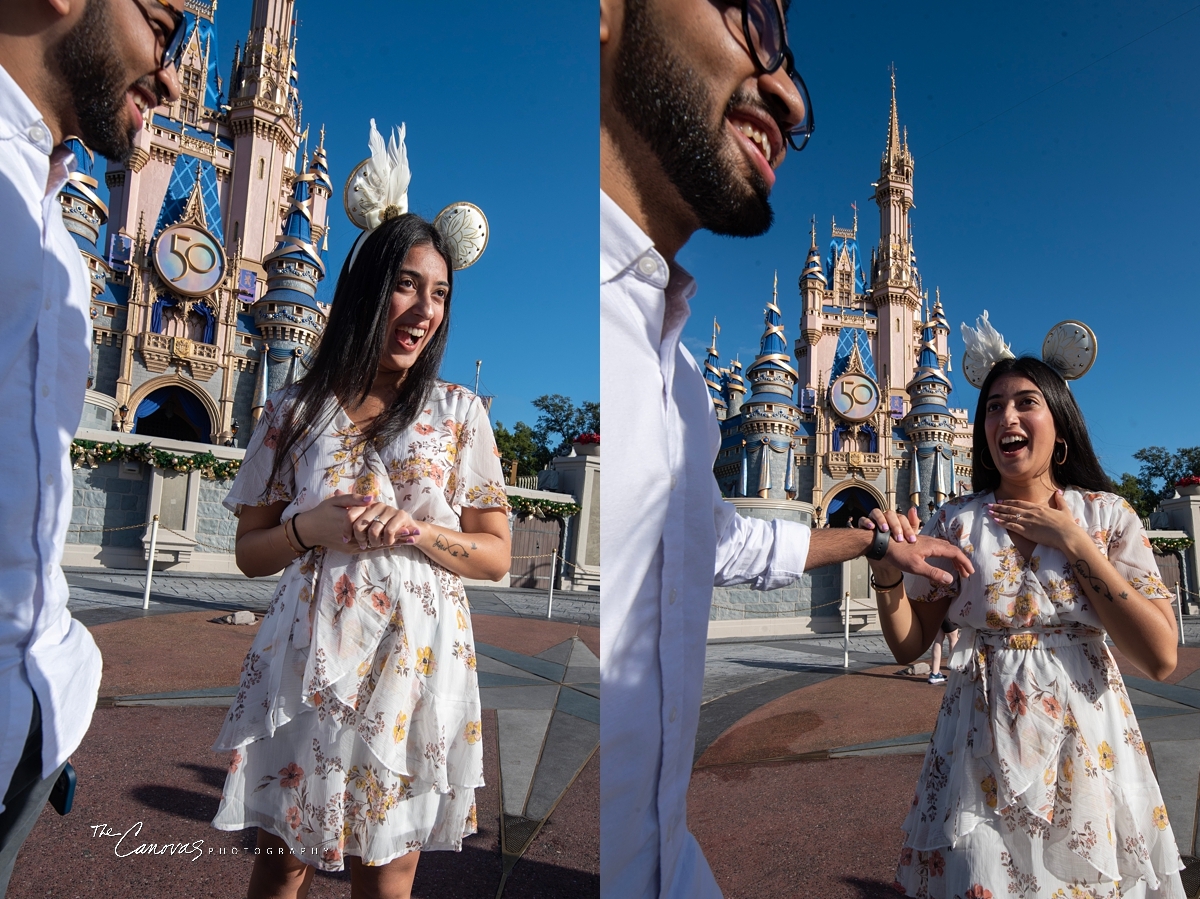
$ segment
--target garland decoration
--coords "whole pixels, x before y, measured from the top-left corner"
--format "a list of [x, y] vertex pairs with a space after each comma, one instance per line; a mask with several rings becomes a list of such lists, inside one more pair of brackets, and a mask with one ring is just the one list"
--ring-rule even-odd
[[1174, 538], [1150, 537], [1150, 542], [1155, 550], [1161, 554], [1169, 554], [1190, 549], [1194, 542], [1191, 538]]
[[509, 495], [507, 498], [514, 513], [519, 516], [532, 516], [542, 519], [556, 517], [564, 520], [578, 514], [581, 510], [581, 506], [572, 502], [556, 502], [530, 498], [519, 495]]
[[117, 442], [102, 443], [88, 440], [74, 439], [69, 450], [73, 468], [85, 467], [94, 468], [102, 463], [126, 460], [139, 462], [157, 468], [184, 473], [198, 470], [204, 478], [215, 480], [228, 480], [235, 477], [241, 465], [240, 460], [221, 460], [210, 452], [187, 455], [181, 455], [154, 448], [150, 443], [128, 444]]

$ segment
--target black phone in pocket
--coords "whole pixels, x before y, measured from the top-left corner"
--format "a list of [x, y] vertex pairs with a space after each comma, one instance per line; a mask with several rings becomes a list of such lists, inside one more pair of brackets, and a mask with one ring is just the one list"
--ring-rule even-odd
[[71, 811], [77, 780], [75, 771], [69, 761], [64, 767], [58, 779], [52, 789], [48, 801], [60, 816], [65, 815]]

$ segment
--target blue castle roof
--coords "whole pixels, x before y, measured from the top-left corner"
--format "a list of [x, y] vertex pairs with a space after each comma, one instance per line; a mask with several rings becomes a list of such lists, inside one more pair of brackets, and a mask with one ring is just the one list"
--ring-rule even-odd
[[861, 263], [861, 258], [856, 238], [847, 237], [834, 237], [831, 241], [826, 259], [825, 270], [826, 284], [833, 284], [833, 275], [837, 260], [844, 248], [849, 254], [854, 275], [854, 293], [865, 294], [867, 283]]
[[198, 170], [205, 217], [208, 229], [220, 244], [224, 244], [222, 219], [215, 166], [210, 162], [182, 152], [176, 159], [154, 232], [156, 234], [180, 220], [186, 208], [188, 199], [196, 183]]

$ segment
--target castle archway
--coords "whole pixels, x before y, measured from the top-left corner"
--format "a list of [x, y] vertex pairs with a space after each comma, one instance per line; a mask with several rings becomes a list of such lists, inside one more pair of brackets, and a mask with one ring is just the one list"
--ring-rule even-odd
[[218, 418], [217, 411], [211, 398], [195, 390], [183, 378], [168, 378], [146, 383], [131, 397], [132, 415], [130, 431], [137, 434], [198, 443], [211, 443], [214, 423]]
[[829, 527], [856, 527], [860, 517], [867, 516], [873, 510], [882, 507], [882, 498], [862, 482], [850, 482], [836, 486], [826, 493], [824, 505], [824, 523]]

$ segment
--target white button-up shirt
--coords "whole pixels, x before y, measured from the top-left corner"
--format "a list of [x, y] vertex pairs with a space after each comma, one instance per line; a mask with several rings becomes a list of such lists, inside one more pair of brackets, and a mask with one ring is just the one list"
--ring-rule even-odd
[[0, 516], [0, 737], [0, 798], [9, 784], [29, 730], [34, 691], [42, 708], [42, 776], [50, 774], [78, 747], [90, 722], [100, 683], [101, 658], [91, 635], [67, 612], [68, 589], [60, 565], [72, 504], [72, 474], [68, 450], [82, 411], [90, 355], [89, 279], [81, 253], [63, 223], [59, 193], [75, 160], [69, 150], [52, 147], [51, 131], [36, 108], [8, 73], [0, 66], [0, 280], [3, 297], [0, 336]]
[[605, 583], [601, 619], [601, 890], [610, 899], [707, 899], [721, 895], [696, 841], [686, 827], [686, 799], [700, 709], [712, 586], [750, 582], [760, 590], [785, 586], [803, 573], [810, 531], [800, 523], [743, 518], [720, 495], [712, 469], [721, 440], [712, 402], [697, 363], [679, 342], [696, 283], [680, 266], [668, 265], [651, 241], [611, 199], [601, 193], [601, 404], [605, 411], [605, 476], [601, 488], [601, 549]]

